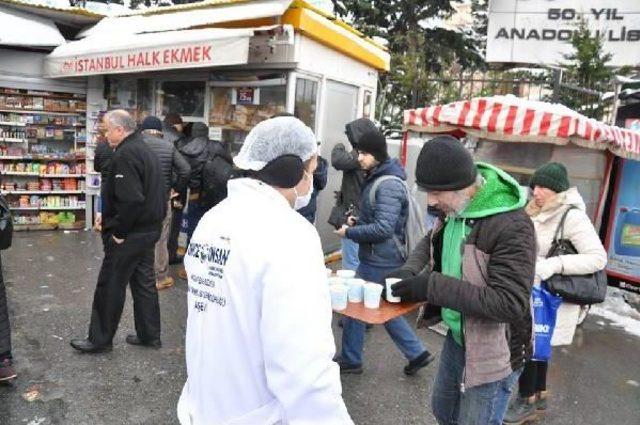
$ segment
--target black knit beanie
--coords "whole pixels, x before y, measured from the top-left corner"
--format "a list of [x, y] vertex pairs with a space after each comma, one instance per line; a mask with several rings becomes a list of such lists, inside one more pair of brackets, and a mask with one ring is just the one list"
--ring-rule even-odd
[[358, 150], [372, 155], [377, 161], [382, 162], [386, 161], [389, 157], [387, 151], [387, 146], [386, 139], [382, 133], [378, 130], [370, 130], [363, 134], [358, 142], [357, 147]]
[[564, 165], [556, 162], [552, 162], [542, 166], [537, 169], [531, 179], [529, 184], [531, 188], [538, 186], [547, 188], [557, 193], [564, 192], [570, 188], [570, 183], [568, 177], [567, 171]]
[[445, 135], [435, 137], [423, 145], [417, 161], [416, 170], [416, 183], [422, 189], [428, 191], [450, 191], [459, 190], [469, 187], [476, 181], [477, 173], [477, 168], [469, 151], [455, 137]]

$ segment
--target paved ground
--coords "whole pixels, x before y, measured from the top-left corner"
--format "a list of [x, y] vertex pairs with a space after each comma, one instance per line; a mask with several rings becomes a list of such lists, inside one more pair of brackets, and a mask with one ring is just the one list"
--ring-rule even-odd
[[[15, 236], [13, 249], [3, 254], [4, 275], [7, 281], [13, 328], [16, 364], [20, 377], [13, 387], [0, 387], [0, 425], [89, 424], [93, 425], [144, 424], [175, 424], [175, 405], [185, 379], [184, 354], [185, 284], [181, 282], [175, 288], [161, 293], [163, 348], [157, 352], [125, 345], [124, 338], [132, 326], [131, 304], [129, 300], [112, 353], [98, 356], [78, 355], [68, 345], [69, 338], [85, 335], [96, 277], [101, 257], [100, 239], [92, 232], [74, 233], [20, 233]], [[550, 371], [551, 411], [542, 423], [555, 425], [584, 424], [640, 425], [640, 339], [612, 327], [596, 316], [590, 316], [571, 347], [557, 351]], [[365, 375], [344, 377], [343, 384], [346, 403], [356, 423], [370, 425], [435, 424], [429, 412], [429, 396], [435, 372], [434, 365], [411, 379], [402, 374], [404, 361], [382, 328], [374, 328], [367, 337]], [[429, 330], [420, 330], [419, 335], [434, 352], [439, 352], [443, 338]]]

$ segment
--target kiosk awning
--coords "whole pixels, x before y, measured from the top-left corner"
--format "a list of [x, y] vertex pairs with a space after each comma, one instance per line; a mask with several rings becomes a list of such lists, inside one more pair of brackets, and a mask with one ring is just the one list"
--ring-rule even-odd
[[442, 105], [437, 105], [404, 111], [404, 129], [412, 131], [430, 133], [454, 132], [459, 131], [479, 137], [497, 141], [550, 143], [564, 146], [570, 142], [580, 146], [602, 150], [606, 149], [619, 156], [636, 160], [640, 160], [640, 133], [627, 129], [616, 127], [582, 115], [562, 105], [522, 99], [510, 95], [479, 98]]
[[207, 67], [243, 64], [248, 62], [250, 36], [254, 34], [253, 29], [211, 29], [188, 30], [141, 34], [117, 34], [107, 37], [90, 37], [60, 46], [47, 56], [45, 63], [45, 75], [51, 77], [65, 77], [138, 72], [172, 69]]

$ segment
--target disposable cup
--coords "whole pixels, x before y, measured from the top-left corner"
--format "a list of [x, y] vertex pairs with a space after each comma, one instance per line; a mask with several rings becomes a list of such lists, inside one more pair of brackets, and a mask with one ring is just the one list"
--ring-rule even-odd
[[344, 285], [331, 285], [330, 288], [331, 299], [331, 303], [332, 309], [337, 310], [343, 310], [347, 307], [348, 297], [347, 292], [348, 294], [348, 288]]
[[386, 288], [386, 300], [389, 302], [394, 303], [398, 303], [402, 300], [401, 299], [400, 297], [394, 297], [392, 294], [391, 286], [396, 283], [400, 281], [402, 279], [394, 278], [388, 278], [385, 280]]
[[328, 277], [328, 284], [331, 285], [341, 285], [344, 283], [342, 278], [333, 276], [332, 277]]
[[350, 279], [348, 285], [348, 302], [362, 302], [364, 295], [364, 281], [361, 279]]
[[353, 270], [338, 270], [337, 272], [337, 276], [342, 278], [345, 279], [350, 279], [355, 277], [356, 272]]
[[383, 286], [381, 284], [373, 283], [364, 283], [364, 303], [366, 308], [375, 309], [379, 308], [382, 290], [383, 290]]

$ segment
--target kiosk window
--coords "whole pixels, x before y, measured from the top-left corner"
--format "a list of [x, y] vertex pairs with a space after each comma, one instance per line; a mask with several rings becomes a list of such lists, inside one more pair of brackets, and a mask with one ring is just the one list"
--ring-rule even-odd
[[297, 117], [313, 130], [315, 131], [316, 111], [318, 82], [302, 78], [297, 78], [296, 83], [295, 104], [294, 115]]
[[201, 81], [165, 81], [161, 83], [157, 94], [160, 105], [159, 110], [165, 115], [171, 112], [179, 114], [184, 117], [204, 117], [205, 90], [205, 82]]

